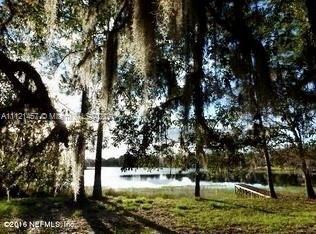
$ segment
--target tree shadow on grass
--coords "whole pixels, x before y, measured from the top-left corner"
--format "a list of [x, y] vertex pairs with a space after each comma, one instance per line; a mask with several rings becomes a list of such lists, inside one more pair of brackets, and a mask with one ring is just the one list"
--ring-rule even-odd
[[60, 207], [63, 207], [63, 202], [56, 199], [44, 198], [26, 198], [22, 199], [17, 199], [11, 200], [8, 204], [9, 208], [6, 215], [0, 220], [3, 222], [7, 221], [15, 224], [8, 227], [8, 231], [13, 232], [22, 233], [35, 229], [47, 230], [51, 227], [58, 221], [60, 221], [59, 213]]
[[[40, 231], [44, 233], [61, 233], [59, 232], [68, 233], [85, 233], [92, 231], [95, 233], [140, 233], [143, 231], [155, 231], [159, 233], [177, 233], [153, 221], [129, 211], [113, 202], [106, 200], [99, 201], [87, 200], [80, 205], [74, 203], [71, 199], [67, 198], [56, 199], [54, 198], [29, 198], [27, 199], [12, 201], [9, 206], [10, 210], [7, 217], [1, 217], [0, 222], [17, 220], [21, 220], [29, 222], [36, 221], [52, 222], [59, 221], [71, 222], [75, 226], [67, 227], [54, 228], [46, 227], [36, 228], [36, 231]], [[30, 226], [26, 227], [22, 227], [5, 229], [5, 232], [22, 233], [32, 231]], [[0, 233], [3, 231], [0, 227]]]
[[89, 200], [82, 209], [82, 215], [86, 220], [95, 233], [114, 233], [118, 232], [133, 233], [139, 233], [144, 227], [136, 223], [112, 209], [105, 207], [100, 206], [96, 201]]
[[[201, 198], [197, 200], [199, 201], [203, 201], [214, 202], [222, 204], [226, 206], [228, 206], [228, 208], [237, 208], [252, 209], [256, 211], [262, 212], [268, 214], [276, 214], [276, 212], [264, 209], [263, 209], [256, 207], [249, 206], [245, 205], [237, 204], [234, 203], [221, 200], [213, 199]], [[219, 206], [218, 208], [220, 208]]]
[[163, 226], [141, 216], [133, 213], [129, 211], [106, 199], [101, 200], [103, 201], [98, 201], [88, 200], [85, 204], [81, 206], [82, 214], [83, 217], [88, 223], [94, 232], [95, 233], [140, 233], [147, 228], [157, 231], [159, 233], [178, 233]]

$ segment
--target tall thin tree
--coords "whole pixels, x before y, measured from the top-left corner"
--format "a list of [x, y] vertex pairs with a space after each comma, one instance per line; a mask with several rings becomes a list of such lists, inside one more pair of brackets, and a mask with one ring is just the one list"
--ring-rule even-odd
[[102, 186], [101, 182], [102, 162], [102, 153], [103, 133], [103, 125], [102, 112], [100, 108], [100, 115], [98, 124], [97, 139], [96, 153], [95, 162], [95, 174], [94, 178], [93, 197], [94, 199], [98, 199], [102, 198]]

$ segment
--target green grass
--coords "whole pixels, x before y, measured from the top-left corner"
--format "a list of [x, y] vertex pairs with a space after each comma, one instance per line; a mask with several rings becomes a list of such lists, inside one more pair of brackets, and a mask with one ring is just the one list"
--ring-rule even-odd
[[46, 213], [46, 211], [53, 207], [58, 207], [62, 206], [64, 199], [65, 198], [60, 197], [58, 198], [36, 198], [18, 199], [14, 199], [8, 202], [5, 200], [0, 200], [0, 217], [8, 217], [6, 218], [15, 217], [27, 217], [40, 214]]
[[[316, 202], [306, 200], [302, 195], [302, 189], [293, 187], [289, 187], [286, 189], [282, 188], [282, 194], [286, 195], [277, 200], [260, 198], [253, 199], [245, 197], [237, 197], [232, 190], [223, 189], [203, 191], [204, 198], [195, 199], [192, 194], [192, 190], [183, 197], [183, 190], [178, 192], [177, 188], [169, 189], [167, 188], [159, 190], [147, 189], [135, 191], [122, 191], [112, 195], [115, 202], [120, 201], [120, 205], [125, 208], [134, 210], [139, 200], [134, 198], [142, 195], [141, 204], [153, 204], [147, 216], [158, 219], [172, 217], [175, 227], [186, 227], [189, 223], [191, 228], [207, 232], [207, 230], [223, 230], [238, 229], [246, 231], [271, 232], [306, 230], [316, 230]], [[155, 213], [158, 213], [166, 217], [155, 217]], [[142, 208], [138, 206], [138, 211]]]
[[[185, 188], [141, 189], [142, 190], [106, 191], [106, 200], [97, 202], [91, 201], [81, 208], [71, 206], [67, 207], [65, 198], [43, 198], [15, 200], [10, 202], [0, 201], [0, 224], [5, 220], [34, 216], [38, 220], [42, 215], [47, 214], [53, 209], [58, 210], [58, 216], [80, 223], [79, 232], [95, 230], [95, 226], [100, 221], [115, 233], [143, 233], [164, 232], [171, 230], [180, 233], [187, 233], [191, 232], [202, 233], [219, 232], [227, 233], [243, 232], [274, 233], [303, 232], [316, 233], [316, 202], [305, 199], [301, 189], [291, 188], [280, 190], [282, 194], [278, 200], [241, 197], [236, 196], [233, 190], [223, 189], [202, 189], [203, 198], [195, 199], [192, 194], [192, 187]], [[2, 226], [0, 228], [0, 233], [9, 231]]]
[[[299, 169], [288, 167], [272, 167], [272, 170], [274, 174], [280, 173], [281, 174], [292, 174], [292, 173], [296, 174], [300, 174], [301, 172], [301, 170]], [[266, 173], [266, 167], [257, 167], [255, 170], [255, 172], [257, 172]]]

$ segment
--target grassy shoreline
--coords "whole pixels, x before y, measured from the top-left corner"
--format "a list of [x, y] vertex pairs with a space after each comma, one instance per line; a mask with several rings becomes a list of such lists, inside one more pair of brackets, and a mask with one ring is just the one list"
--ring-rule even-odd
[[121, 191], [105, 190], [105, 198], [101, 201], [94, 201], [90, 200], [82, 207], [74, 206], [69, 197], [47, 198], [35, 198], [15, 199], [8, 203], [0, 199], [0, 233], [6, 233], [10, 231], [17, 231], [17, 229], [4, 227], [4, 222], [17, 220], [63, 220], [73, 224], [73, 227], [61, 228], [21, 229], [30, 233], [49, 232], [57, 232], [88, 233], [92, 231], [96, 233], [104, 232], [109, 233], [255, 233], [286, 233], [293, 232], [316, 233], [316, 202], [305, 199], [303, 194], [297, 190], [283, 191], [279, 200], [267, 199], [253, 199], [245, 197], [237, 197], [231, 189], [202, 189], [202, 199], [195, 199], [192, 194], [192, 188], [187, 187], [183, 188], [171, 187], [173, 188], [120, 190]]

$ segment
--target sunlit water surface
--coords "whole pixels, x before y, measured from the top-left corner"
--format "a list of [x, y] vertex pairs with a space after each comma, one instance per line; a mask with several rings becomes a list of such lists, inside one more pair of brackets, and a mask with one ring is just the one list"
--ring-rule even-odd
[[[194, 181], [187, 174], [191, 171], [180, 172], [180, 169], [168, 169], [170, 168], [155, 169], [150, 171], [146, 169], [139, 169], [130, 171], [122, 172], [120, 167], [102, 167], [101, 176], [102, 182], [102, 186], [106, 188], [120, 189], [131, 188], [157, 188], [166, 187], [189, 186], [194, 186]], [[223, 182], [201, 181], [200, 185], [204, 187], [221, 188], [234, 188], [234, 185], [238, 182]], [[94, 182], [94, 168], [88, 168], [85, 172], [85, 186], [93, 186]], [[258, 186], [265, 186], [260, 184], [255, 184]]]

